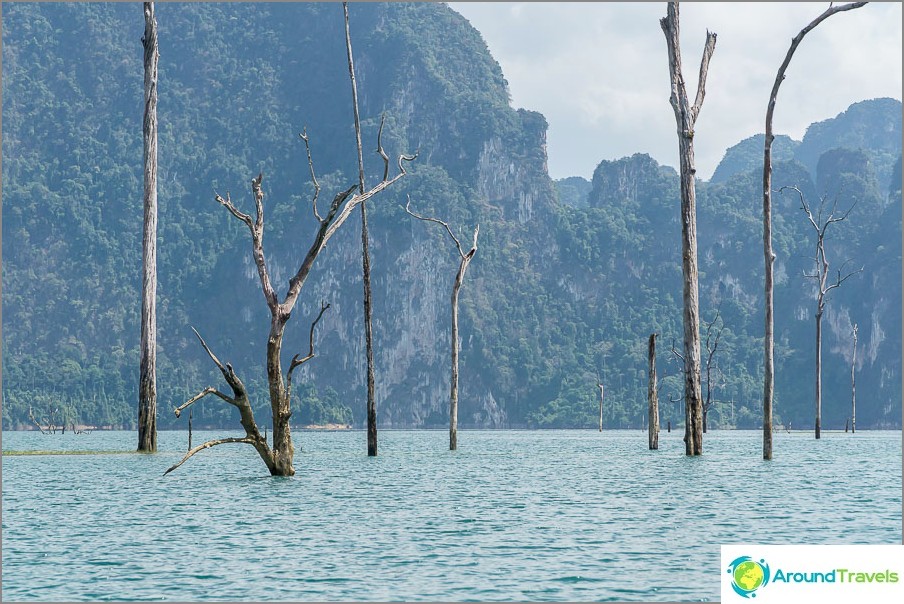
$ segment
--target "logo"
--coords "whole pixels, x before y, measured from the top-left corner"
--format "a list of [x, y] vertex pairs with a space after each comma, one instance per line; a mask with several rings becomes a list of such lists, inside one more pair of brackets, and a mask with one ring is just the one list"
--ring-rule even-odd
[[747, 556], [741, 556], [731, 561], [726, 572], [732, 577], [731, 585], [735, 593], [745, 598], [751, 598], [756, 597], [755, 592], [769, 583], [770, 577], [769, 565], [762, 559], [758, 562]]

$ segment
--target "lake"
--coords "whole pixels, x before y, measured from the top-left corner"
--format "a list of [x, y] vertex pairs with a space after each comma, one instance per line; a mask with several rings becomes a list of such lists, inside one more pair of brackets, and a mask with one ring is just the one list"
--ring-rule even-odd
[[[225, 445], [201, 452], [165, 478], [162, 472], [181, 458], [187, 446], [186, 432], [161, 432], [159, 454], [4, 455], [2, 462], [2, 600], [332, 601], [337, 600], [718, 601], [721, 543], [902, 543], [902, 432], [825, 433], [819, 442], [809, 433], [775, 433], [775, 460], [762, 461], [760, 431], [715, 431], [705, 435], [703, 457], [685, 458], [681, 432], [660, 433], [660, 451], [648, 451], [646, 432], [630, 431], [460, 431], [458, 452], [449, 452], [446, 431], [381, 431], [378, 458], [367, 458], [364, 431], [296, 433], [296, 477], [272, 479], [250, 445]], [[132, 450], [138, 441], [135, 432], [94, 432], [87, 435], [2, 432], [2, 450]], [[194, 443], [231, 434], [224, 432], [194, 434]]]

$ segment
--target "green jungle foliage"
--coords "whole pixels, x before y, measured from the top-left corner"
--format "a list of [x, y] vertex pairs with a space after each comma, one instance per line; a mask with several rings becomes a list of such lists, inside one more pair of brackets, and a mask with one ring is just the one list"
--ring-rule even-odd
[[[480, 223], [479, 249], [461, 291], [461, 425], [465, 427], [596, 427], [600, 380], [605, 386], [605, 426], [639, 429], [646, 409], [646, 340], [658, 332], [661, 421], [682, 422], [681, 377], [670, 346], [682, 347], [678, 180], [675, 171], [642, 154], [598, 164], [591, 183], [577, 177], [553, 183], [546, 172], [545, 119], [535, 112], [511, 109], [506, 80], [478, 32], [446, 5], [430, 3], [359, 4], [350, 6], [369, 184], [380, 178], [383, 163], [373, 151], [381, 113], [386, 115], [384, 145], [390, 155], [420, 150], [408, 176], [370, 202], [379, 423], [391, 427], [442, 427], [448, 424], [449, 298], [458, 258], [447, 234], [404, 213], [407, 195], [418, 212], [446, 220], [465, 243]], [[338, 4], [158, 4], [160, 55], [159, 69], [158, 398], [160, 427], [186, 427], [170, 410], [208, 385], [224, 386], [188, 326], [195, 326], [222, 360], [231, 362], [248, 387], [260, 426], [270, 423], [264, 357], [269, 317], [251, 257], [247, 229], [212, 200], [216, 190], [249, 211], [251, 177], [264, 171], [267, 261], [281, 294], [310, 244], [314, 226], [307, 159], [298, 133], [307, 126], [324, 203], [356, 181], [356, 158], [341, 9]], [[26, 428], [49, 413], [94, 426], [134, 427], [137, 415], [142, 175], [142, 14], [139, 3], [13, 3], [3, 10], [3, 428]], [[779, 139], [774, 183], [798, 186], [815, 207], [821, 197], [852, 213], [826, 237], [832, 266], [865, 269], [831, 296], [825, 322], [823, 428], [843, 428], [850, 410], [850, 325], [859, 323], [858, 428], [901, 427], [901, 103], [882, 99], [855, 104], [840, 117], [813, 125], [801, 142]], [[706, 323], [720, 316], [725, 326], [716, 360], [710, 427], [756, 428], [761, 423], [762, 305], [761, 136], [730, 149], [712, 182], [698, 186], [701, 314]], [[323, 299], [333, 304], [317, 329], [316, 357], [296, 374], [294, 424], [364, 424], [365, 412], [359, 221], [353, 216], [321, 255], [290, 322], [283, 353], [306, 352], [308, 329]], [[814, 285], [801, 275], [811, 269], [815, 243], [795, 194], [776, 194], [776, 419], [798, 429], [813, 425]], [[195, 426], [236, 428], [236, 411], [211, 397], [194, 407]]]

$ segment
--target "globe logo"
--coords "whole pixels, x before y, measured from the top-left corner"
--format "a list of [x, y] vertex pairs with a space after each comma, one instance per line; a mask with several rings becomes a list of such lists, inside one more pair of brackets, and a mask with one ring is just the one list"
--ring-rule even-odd
[[751, 598], [756, 597], [755, 591], [768, 584], [770, 577], [770, 570], [768, 565], [762, 559], [758, 562], [747, 556], [741, 556], [732, 561], [728, 567], [727, 572], [732, 578], [732, 589], [739, 595], [746, 598]]

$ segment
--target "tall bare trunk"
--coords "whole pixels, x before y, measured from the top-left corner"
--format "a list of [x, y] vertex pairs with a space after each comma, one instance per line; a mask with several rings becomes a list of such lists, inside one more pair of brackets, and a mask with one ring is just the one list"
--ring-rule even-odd
[[853, 327], [853, 338], [852, 355], [851, 374], [852, 396], [851, 428], [851, 432], [854, 433], [856, 424], [856, 393], [855, 374], [858, 331], [856, 323]]
[[700, 455], [703, 451], [698, 277], [696, 218], [694, 142], [694, 128], [705, 94], [705, 85], [708, 67], [716, 42], [716, 34], [708, 32], [700, 67], [697, 92], [694, 104], [690, 105], [684, 83], [681, 64], [678, 2], [669, 2], [667, 16], [659, 21], [667, 41], [671, 87], [670, 101], [676, 117], [679, 145], [681, 189], [682, 246], [683, 294], [684, 309], [683, 314], [685, 371], [685, 412], [686, 418], [685, 441], [687, 455]]
[[658, 437], [660, 429], [657, 389], [657, 379], [655, 362], [656, 354], [655, 345], [656, 333], [650, 335], [648, 351], [649, 353], [649, 380], [648, 384], [649, 446], [651, 450], [658, 450]]
[[[367, 444], [368, 456], [377, 456], [377, 425], [375, 395], [375, 380], [372, 326], [372, 308], [369, 245], [366, 210], [366, 203], [361, 203], [362, 223], [362, 265], [363, 297], [367, 372], [366, 377], [367, 399]], [[365, 193], [365, 181], [357, 89], [349, 24], [348, 3], [344, 1], [343, 6], [345, 22], [346, 45], [349, 73], [351, 84], [359, 170], [359, 193]]]
[[773, 130], [773, 117], [779, 89], [794, 53], [806, 34], [831, 15], [864, 6], [867, 2], [859, 2], [836, 6], [832, 6], [804, 28], [795, 36], [777, 73], [767, 106], [764, 141], [763, 190], [763, 232], [765, 271], [764, 285], [765, 293], [764, 366], [763, 423], [763, 458], [770, 461], [773, 457], [772, 427], [773, 421], [774, 375], [774, 356], [773, 267], [775, 256], [772, 245], [772, 205], [771, 201], [772, 185], [772, 167], [771, 150], [774, 139]]
[[451, 297], [452, 322], [451, 330], [451, 368], [450, 391], [450, 416], [449, 447], [452, 451], [457, 450], [458, 412], [459, 347], [458, 324], [458, 301], [464, 265], [463, 263], [457, 274]]
[[599, 416], [599, 431], [602, 432], [603, 430], [603, 413], [604, 391], [604, 387], [602, 383], [597, 383], [600, 390]]
[[459, 292], [468, 267], [476, 252], [479, 233], [479, 225], [475, 226], [472, 248], [466, 253], [462, 247], [460, 241], [453, 233], [448, 223], [435, 218], [422, 216], [414, 212], [410, 208], [411, 202], [410, 197], [405, 211], [419, 220], [436, 223], [443, 226], [455, 244], [460, 257], [460, 264], [455, 279], [451, 296], [452, 325], [451, 342], [450, 412], [450, 450], [457, 450], [458, 412], [459, 351], [458, 320], [458, 308]]
[[[822, 319], [823, 313], [820, 309], [816, 315], [816, 368], [815, 391], [815, 439], [821, 439], [821, 394], [822, 390], [821, 377], [821, 354], [822, 332]], [[820, 306], [822, 303], [822, 296], [820, 296]]]
[[368, 456], [377, 456], [377, 421], [375, 395], [375, 384], [374, 355], [372, 329], [372, 304], [370, 274], [369, 240], [367, 225], [366, 204], [361, 204], [362, 226], [362, 249], [364, 312], [367, 370], [366, 382], [367, 392], [367, 446]]
[[142, 271], [142, 296], [140, 357], [138, 439], [138, 451], [157, 452], [156, 405], [156, 248], [157, 226], [157, 114], [158, 49], [157, 28], [153, 2], [144, 2], [145, 32], [143, 40], [144, 52], [144, 77], [145, 97], [143, 127], [144, 170]]

